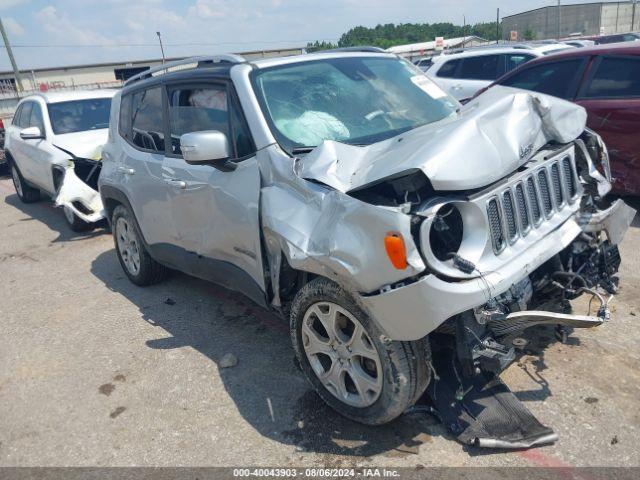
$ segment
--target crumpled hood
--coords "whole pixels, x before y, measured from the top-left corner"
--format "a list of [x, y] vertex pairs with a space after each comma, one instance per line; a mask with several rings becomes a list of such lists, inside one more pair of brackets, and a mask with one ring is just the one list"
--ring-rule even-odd
[[56, 135], [52, 143], [57, 147], [77, 157], [95, 160], [101, 160], [103, 147], [106, 143], [108, 138], [108, 129], [98, 129], [65, 134]]
[[584, 131], [587, 117], [586, 111], [578, 105], [550, 96], [506, 87], [496, 86], [465, 105], [459, 113], [436, 123], [421, 127], [387, 140], [363, 148], [333, 141], [325, 141], [301, 160], [299, 173], [302, 178], [316, 180], [342, 192], [347, 192], [405, 171], [420, 169], [425, 173], [435, 190], [462, 190], [482, 187], [499, 180], [525, 163], [542, 147], [552, 141], [563, 144], [573, 141]]

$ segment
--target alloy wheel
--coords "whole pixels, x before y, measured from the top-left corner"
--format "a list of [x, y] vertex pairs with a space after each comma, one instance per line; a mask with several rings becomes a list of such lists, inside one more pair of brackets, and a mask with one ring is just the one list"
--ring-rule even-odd
[[11, 168], [12, 178], [16, 191], [20, 197], [23, 197], [23, 192], [22, 183], [19, 174], [15, 165], [12, 165]]
[[139, 242], [136, 234], [133, 228], [125, 218], [119, 217], [116, 222], [116, 236], [118, 249], [123, 262], [131, 275], [137, 275], [140, 270], [140, 257]]
[[362, 324], [347, 310], [332, 302], [317, 302], [309, 307], [304, 316], [301, 333], [304, 351], [315, 374], [328, 391], [344, 403], [356, 407], [363, 408], [372, 405], [381, 394], [383, 383], [383, 376], [380, 358], [376, 349]]

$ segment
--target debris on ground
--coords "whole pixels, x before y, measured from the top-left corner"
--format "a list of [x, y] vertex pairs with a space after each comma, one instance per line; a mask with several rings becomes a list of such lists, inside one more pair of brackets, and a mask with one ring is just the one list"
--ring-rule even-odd
[[168, 298], [164, 300], [164, 303], [167, 305], [172, 306], [176, 304], [175, 300], [171, 299], [172, 298]]
[[594, 397], [586, 397], [584, 400], [586, 403], [591, 404], [597, 403], [599, 400], [598, 398]]
[[110, 413], [110, 418], [114, 419], [126, 410], [126, 407], [122, 406], [120, 406]]
[[106, 383], [106, 384], [101, 385], [98, 389], [100, 393], [105, 395], [108, 396], [115, 390], [115, 386], [114, 385], [110, 383]]
[[619, 441], [617, 435], [614, 435], [612, 439], [611, 440], [611, 445], [615, 445], [615, 444], [619, 443]]
[[219, 368], [228, 368], [236, 366], [238, 363], [238, 359], [235, 355], [231, 353], [227, 353], [222, 357], [218, 363]]

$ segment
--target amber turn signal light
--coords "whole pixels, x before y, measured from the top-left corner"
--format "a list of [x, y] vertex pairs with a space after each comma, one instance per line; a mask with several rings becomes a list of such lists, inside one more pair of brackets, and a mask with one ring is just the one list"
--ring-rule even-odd
[[407, 262], [405, 245], [402, 237], [398, 234], [388, 234], [385, 238], [385, 246], [386, 252], [391, 262], [396, 269], [404, 270], [407, 266]]

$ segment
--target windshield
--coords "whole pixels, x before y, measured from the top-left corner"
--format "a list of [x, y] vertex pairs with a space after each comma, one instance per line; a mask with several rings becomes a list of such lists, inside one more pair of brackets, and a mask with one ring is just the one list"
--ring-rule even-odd
[[111, 98], [97, 98], [92, 99], [52, 103], [48, 105], [49, 115], [53, 132], [56, 134], [63, 134], [91, 130], [108, 128], [111, 103]]
[[299, 148], [314, 147], [326, 140], [334, 140], [355, 145], [366, 145], [390, 138], [404, 132], [442, 119], [454, 113], [458, 106], [455, 101], [416, 68], [404, 60], [386, 57], [342, 57], [280, 66], [254, 71], [253, 81], [255, 89], [265, 115], [280, 144], [289, 151]]

